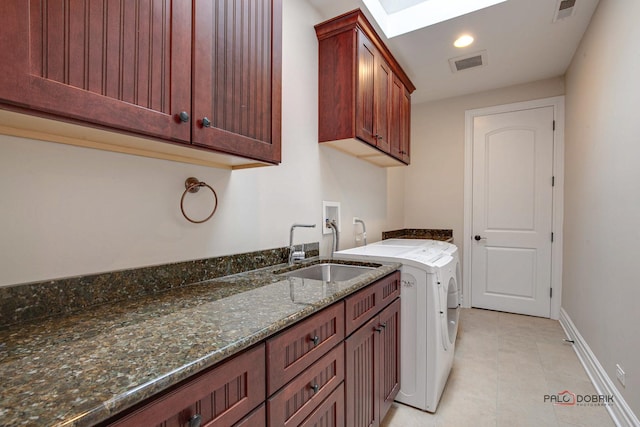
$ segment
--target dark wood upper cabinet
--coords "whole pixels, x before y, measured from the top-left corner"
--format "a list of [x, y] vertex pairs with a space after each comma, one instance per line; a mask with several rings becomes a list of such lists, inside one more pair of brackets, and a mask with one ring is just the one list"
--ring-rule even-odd
[[317, 25], [315, 29], [319, 43], [319, 142], [333, 147], [381, 166], [395, 166], [409, 163], [410, 95], [415, 89], [412, 83], [376, 33], [362, 12], [358, 9]]
[[[181, 143], [270, 163], [280, 163], [281, 81], [281, 0], [251, 0], [240, 2], [229, 0], [91, 0], [4, 0], [0, 22], [4, 29], [0, 41], [0, 102], [8, 109], [88, 124], [141, 136]], [[210, 127], [203, 126], [204, 117], [211, 121]]]
[[244, 155], [270, 162], [279, 162], [281, 151], [281, 0], [248, 0], [240, 2], [231, 0], [195, 0], [195, 39], [193, 81], [193, 110], [194, 114], [193, 144], [214, 148], [228, 153]]

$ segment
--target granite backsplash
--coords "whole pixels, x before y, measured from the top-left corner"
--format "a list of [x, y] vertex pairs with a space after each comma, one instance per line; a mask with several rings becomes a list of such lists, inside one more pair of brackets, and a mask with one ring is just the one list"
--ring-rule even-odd
[[446, 241], [453, 238], [453, 229], [399, 229], [401, 230], [386, 231], [382, 232], [382, 240], [391, 239], [429, 239]]
[[[282, 247], [260, 251], [130, 269], [8, 286], [0, 288], [0, 327], [27, 322], [38, 319], [80, 312], [99, 305], [132, 299], [204, 281], [266, 267], [287, 262], [289, 247]], [[308, 257], [319, 256], [319, 242], [295, 246], [297, 250], [303, 249]]]

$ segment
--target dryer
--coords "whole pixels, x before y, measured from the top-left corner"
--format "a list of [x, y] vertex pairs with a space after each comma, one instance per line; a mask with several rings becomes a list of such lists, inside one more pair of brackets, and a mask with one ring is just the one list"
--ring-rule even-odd
[[400, 391], [396, 397], [396, 401], [430, 412], [435, 412], [452, 366], [459, 318], [460, 300], [459, 262], [455, 245], [438, 241], [406, 239], [390, 239], [365, 246], [341, 251], [335, 253], [335, 258], [365, 261], [391, 261], [401, 263], [401, 366]]

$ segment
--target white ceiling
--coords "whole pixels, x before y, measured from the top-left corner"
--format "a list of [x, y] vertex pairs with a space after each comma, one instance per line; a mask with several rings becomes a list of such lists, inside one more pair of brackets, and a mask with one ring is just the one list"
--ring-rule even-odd
[[[512, 0], [390, 39], [386, 39], [373, 20], [362, 0], [308, 0], [326, 20], [356, 8], [361, 9], [378, 30], [380, 35], [417, 88], [412, 97], [412, 104], [488, 90], [564, 75], [568, 66], [597, 5], [598, 0], [577, 0], [574, 16], [552, 23], [559, 0]], [[452, 74], [448, 59], [471, 53], [485, 49], [489, 65]], [[470, 33], [476, 40], [470, 47], [459, 49], [453, 46], [454, 40], [463, 33]]]

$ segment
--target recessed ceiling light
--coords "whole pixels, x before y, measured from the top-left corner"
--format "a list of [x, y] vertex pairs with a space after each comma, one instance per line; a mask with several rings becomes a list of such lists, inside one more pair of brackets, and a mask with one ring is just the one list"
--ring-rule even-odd
[[472, 44], [474, 40], [473, 36], [467, 35], [462, 35], [454, 42], [454, 46], [460, 48], [468, 46]]

